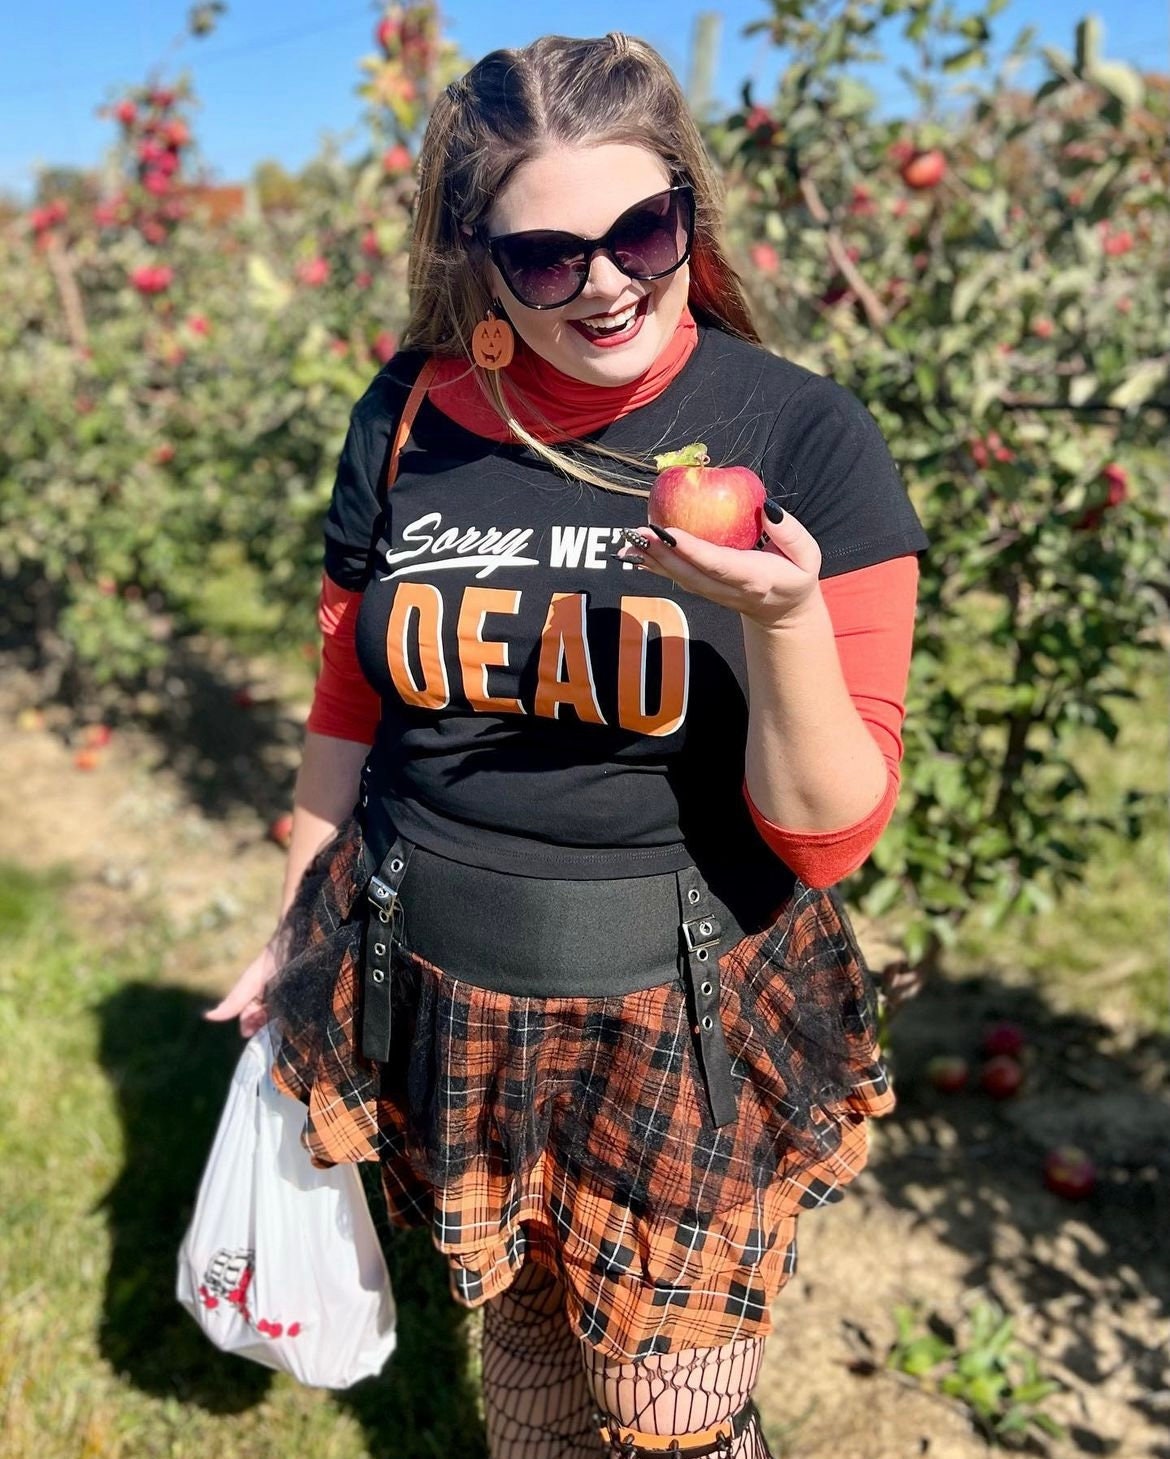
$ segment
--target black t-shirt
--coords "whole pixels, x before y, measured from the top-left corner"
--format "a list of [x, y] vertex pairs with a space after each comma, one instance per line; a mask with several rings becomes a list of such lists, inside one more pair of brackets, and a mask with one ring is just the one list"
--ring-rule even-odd
[[[392, 432], [424, 357], [404, 351], [383, 368], [353, 411], [325, 529], [325, 570], [341, 587], [364, 592], [355, 632], [359, 663], [382, 699], [382, 718], [363, 773], [365, 831], [377, 849], [389, 844], [391, 826], [420, 846], [465, 863], [529, 876], [588, 879], [672, 872], [694, 861], [715, 888], [778, 863], [753, 826], [741, 794], [747, 723], [747, 684], [740, 615], [618, 560], [620, 528], [645, 525], [646, 501], [562, 477], [527, 448], [469, 434], [425, 399], [388, 495], [382, 488]], [[588, 438], [643, 459], [702, 440], [714, 463], [748, 465], [819, 542], [825, 578], [925, 548], [928, 542], [873, 418], [848, 390], [762, 348], [701, 325], [698, 345], [681, 372], [658, 397]], [[606, 471], [604, 458], [581, 457]]]

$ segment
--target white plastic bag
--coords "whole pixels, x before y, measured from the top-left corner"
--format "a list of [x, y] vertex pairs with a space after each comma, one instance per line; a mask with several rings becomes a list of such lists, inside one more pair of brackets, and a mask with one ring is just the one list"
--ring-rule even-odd
[[394, 1349], [396, 1316], [389, 1276], [356, 1167], [346, 1164], [323, 1170], [314, 1167], [300, 1140], [307, 1114], [304, 1105], [277, 1092], [271, 1081], [272, 1038], [266, 1027], [249, 1040], [236, 1069], [200, 1186], [193, 1218], [180, 1249], [176, 1296], [218, 1348], [287, 1372], [306, 1385], [341, 1389], [380, 1371]]

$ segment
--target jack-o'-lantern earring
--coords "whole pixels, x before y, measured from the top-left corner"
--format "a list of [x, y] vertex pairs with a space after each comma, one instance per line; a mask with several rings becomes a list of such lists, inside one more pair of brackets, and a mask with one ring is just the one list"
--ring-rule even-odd
[[471, 348], [473, 360], [481, 368], [494, 371], [506, 368], [512, 361], [515, 348], [515, 337], [511, 325], [506, 319], [498, 317], [493, 308], [489, 307], [485, 318], [476, 325], [472, 335]]

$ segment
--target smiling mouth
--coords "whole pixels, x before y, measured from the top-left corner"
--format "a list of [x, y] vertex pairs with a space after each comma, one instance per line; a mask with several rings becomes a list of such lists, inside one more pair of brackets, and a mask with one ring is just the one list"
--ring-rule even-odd
[[649, 295], [644, 295], [633, 304], [617, 311], [584, 319], [575, 319], [567, 321], [578, 333], [593, 343], [616, 343], [631, 339], [639, 332], [642, 321], [649, 307]]

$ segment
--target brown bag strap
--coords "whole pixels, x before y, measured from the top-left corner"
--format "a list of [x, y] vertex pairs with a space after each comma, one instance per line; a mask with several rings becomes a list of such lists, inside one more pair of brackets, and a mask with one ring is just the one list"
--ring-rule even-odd
[[438, 359], [431, 357], [423, 366], [410, 391], [395, 432], [389, 458], [386, 479], [386, 490], [394, 484], [398, 471], [399, 454], [408, 437], [418, 409], [439, 367]]

